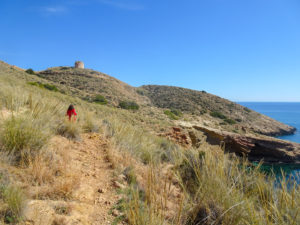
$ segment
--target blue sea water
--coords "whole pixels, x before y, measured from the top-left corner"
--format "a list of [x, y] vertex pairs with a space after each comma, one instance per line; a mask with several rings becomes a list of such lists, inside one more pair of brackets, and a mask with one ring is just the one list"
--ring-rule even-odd
[[297, 130], [295, 134], [294, 135], [290, 135], [278, 137], [278, 138], [295, 142], [300, 143], [300, 102], [295, 103], [287, 102], [240, 102], [238, 103], [253, 110], [268, 116], [283, 123], [290, 125], [296, 128]]
[[[238, 103], [248, 108], [268, 116], [283, 123], [290, 125], [296, 128], [297, 130], [294, 135], [289, 135], [277, 137], [278, 138], [295, 142], [300, 143], [300, 102], [240, 102]], [[287, 174], [288, 178], [291, 174], [299, 185], [300, 183], [300, 166], [294, 165], [286, 165], [278, 167], [279, 166], [274, 166], [276, 171], [278, 171], [278, 177], [280, 177], [280, 169], [283, 169]]]

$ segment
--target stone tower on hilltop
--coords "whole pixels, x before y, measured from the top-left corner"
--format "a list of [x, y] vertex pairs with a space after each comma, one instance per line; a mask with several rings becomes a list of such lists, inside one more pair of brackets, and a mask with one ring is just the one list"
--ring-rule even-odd
[[84, 69], [84, 63], [81, 61], [76, 61], [75, 64], [75, 68], [79, 68]]

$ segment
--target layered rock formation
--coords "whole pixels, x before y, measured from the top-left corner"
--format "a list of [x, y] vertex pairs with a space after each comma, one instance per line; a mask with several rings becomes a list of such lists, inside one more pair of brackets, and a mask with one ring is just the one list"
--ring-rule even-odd
[[233, 152], [240, 156], [245, 156], [251, 161], [258, 161], [262, 160], [268, 163], [291, 163], [300, 164], [300, 144], [295, 143], [282, 140], [270, 137], [265, 136], [243, 135], [212, 129], [204, 127], [197, 126], [193, 126], [193, 128], [204, 133], [206, 135], [207, 139], [206, 139], [210, 144], [223, 146], [224, 150], [228, 152]]

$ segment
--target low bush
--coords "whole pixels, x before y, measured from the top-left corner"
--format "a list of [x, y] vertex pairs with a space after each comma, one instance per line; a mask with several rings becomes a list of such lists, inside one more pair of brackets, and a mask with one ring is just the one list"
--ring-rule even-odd
[[140, 95], [145, 96], [146, 94], [146, 90], [141, 89], [137, 89], [136, 92]]
[[29, 85], [35, 86], [43, 88], [44, 87], [40, 84], [42, 83], [36, 82], [28, 82]]
[[33, 69], [30, 68], [25, 71], [26, 73], [34, 75], [35, 73]]
[[57, 87], [55, 85], [47, 84], [43, 84], [43, 86], [44, 88], [49, 90], [52, 91], [58, 91]]
[[236, 124], [236, 121], [232, 119], [228, 118], [223, 120], [225, 121], [225, 122], [231, 125]]
[[180, 117], [183, 115], [181, 111], [177, 109], [171, 109], [170, 111], [177, 116]]
[[57, 92], [58, 90], [58, 88], [54, 85], [49, 84], [45, 84], [38, 82], [29, 82], [27, 83], [33, 86], [36, 86], [42, 88], [44, 88], [48, 90]]
[[93, 100], [93, 102], [98, 103], [96, 104], [106, 105], [108, 103], [104, 96], [100, 95], [96, 95]]
[[174, 120], [178, 120], [182, 115], [182, 114], [179, 110], [173, 109], [169, 110], [165, 110], [164, 113], [166, 115], [171, 119]]
[[137, 110], [139, 109], [139, 105], [135, 102], [131, 101], [122, 101], [119, 103], [119, 107], [123, 109], [132, 110]]
[[223, 119], [227, 119], [227, 117], [220, 112], [216, 111], [214, 111], [210, 113], [211, 116], [217, 118]]
[[244, 110], [249, 113], [252, 111], [248, 108], [246, 107], [245, 107], [244, 106]]
[[25, 162], [30, 158], [34, 157], [47, 142], [50, 136], [50, 131], [40, 121], [36, 120], [29, 116], [18, 117], [12, 116], [12, 117], [4, 121], [2, 128], [0, 131], [0, 150], [5, 151], [14, 156], [16, 162], [20, 162], [21, 159]]

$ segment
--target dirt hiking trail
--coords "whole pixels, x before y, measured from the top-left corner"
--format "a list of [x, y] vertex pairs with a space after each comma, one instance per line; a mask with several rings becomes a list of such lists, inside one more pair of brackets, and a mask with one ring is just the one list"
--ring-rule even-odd
[[66, 200], [45, 199], [29, 200], [24, 213], [25, 225], [69, 225], [82, 224], [101, 225], [112, 224], [114, 217], [110, 215], [110, 211], [114, 204], [118, 201], [118, 197], [116, 193], [116, 189], [113, 185], [113, 171], [112, 166], [108, 159], [109, 141], [99, 134], [83, 134], [80, 142], [71, 141], [65, 138], [58, 136], [54, 137], [51, 141], [52, 148], [64, 152], [69, 156], [64, 165], [70, 169], [76, 178], [75, 180], [76, 184], [70, 199]]

